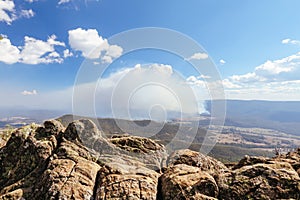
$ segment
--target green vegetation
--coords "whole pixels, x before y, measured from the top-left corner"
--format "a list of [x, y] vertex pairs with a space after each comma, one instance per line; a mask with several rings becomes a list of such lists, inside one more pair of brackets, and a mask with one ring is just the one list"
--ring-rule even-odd
[[245, 155], [254, 156], [259, 156], [272, 157], [276, 155], [273, 152], [261, 150], [252, 149], [240, 147], [226, 145], [222, 145], [218, 144], [216, 145], [215, 145], [211, 152], [210, 151], [209, 155], [216, 158], [221, 161], [225, 163], [234, 162], [236, 162], [242, 159]]

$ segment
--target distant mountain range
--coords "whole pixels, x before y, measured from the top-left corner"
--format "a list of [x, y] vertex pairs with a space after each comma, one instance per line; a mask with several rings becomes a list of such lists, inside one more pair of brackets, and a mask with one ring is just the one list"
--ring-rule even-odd
[[0, 128], [2, 128], [6, 126], [6, 125], [10, 125], [16, 127], [18, 127], [35, 122], [36, 123], [41, 123], [45, 120], [53, 118], [56, 118], [66, 113], [63, 111], [50, 110], [44, 109], [45, 110], [37, 109], [16, 108], [0, 108]]
[[[272, 129], [296, 135], [300, 135], [300, 101], [263, 101], [255, 100], [251, 101], [239, 100], [226, 100], [227, 107], [225, 125], [249, 128], [255, 127], [260, 128]], [[28, 122], [34, 121], [38, 123], [50, 118], [56, 118], [69, 112], [63, 111], [47, 110], [46, 108], [43, 110], [36, 110], [21, 108], [0, 108], [0, 128], [4, 126], [8, 123], [16, 123], [13, 121], [8, 122], [5, 118], [18, 117], [26, 118]], [[206, 126], [210, 123], [209, 115], [205, 114], [199, 118], [187, 118], [186, 121], [199, 122], [200, 126]], [[207, 101], [206, 106], [207, 111], [210, 112], [212, 103], [211, 101]]]
[[[230, 126], [247, 127], [251, 128], [254, 127], [272, 129], [296, 135], [300, 135], [300, 101], [261, 101], [255, 100], [251, 101], [231, 100], [227, 100], [227, 106], [226, 119], [225, 124]], [[210, 111], [211, 109], [212, 102], [208, 101], [207, 104], [207, 110]]]
[[[276, 147], [293, 148], [299, 146], [300, 140], [300, 102], [284, 102], [227, 100], [227, 114], [224, 129], [221, 138], [210, 154], [211, 155], [224, 161], [232, 161], [240, 159], [244, 154], [255, 155], [273, 155], [273, 151]], [[210, 120], [210, 115], [206, 114], [202, 116], [181, 119], [176, 119], [169, 121], [163, 125], [161, 122], [155, 122], [148, 120], [137, 120], [135, 121], [105, 118], [91, 119], [97, 121], [98, 127], [109, 137], [116, 134], [122, 134], [126, 133], [148, 137], [161, 142], [163, 144], [169, 144], [177, 134], [179, 126], [183, 125], [184, 131], [183, 137], [187, 136], [187, 138], [179, 138], [176, 145], [181, 145], [191, 144], [189, 149], [199, 150], [205, 138]], [[0, 109], [0, 128], [4, 127], [8, 124], [17, 127], [34, 122], [39, 123], [47, 119], [54, 118], [58, 118], [65, 126], [77, 118], [86, 118], [84, 117], [75, 117], [72, 115], [62, 115], [66, 112], [61, 111], [43, 110], [34, 110], [18, 109]], [[207, 101], [207, 111], [211, 110], [211, 102]], [[192, 132], [196, 132], [196, 136], [190, 136]], [[138, 125], [138, 130], [133, 126], [134, 124]], [[150, 127], [146, 127], [150, 123], [154, 125]], [[193, 141], [187, 142], [191, 137]]]

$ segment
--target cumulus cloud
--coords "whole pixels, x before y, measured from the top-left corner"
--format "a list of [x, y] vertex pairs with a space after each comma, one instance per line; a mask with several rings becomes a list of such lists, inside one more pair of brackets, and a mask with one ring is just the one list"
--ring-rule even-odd
[[[22, 18], [30, 18], [34, 16], [35, 14], [32, 9], [26, 10], [16, 8], [15, 4], [13, 0], [4, 0], [0, 1], [0, 21], [4, 22], [10, 25], [11, 23], [17, 19]], [[31, 0], [29, 0], [29, 2], [34, 2]]]
[[122, 55], [123, 50], [120, 46], [114, 45], [110, 45], [106, 39], [99, 35], [97, 30], [95, 29], [89, 29], [85, 30], [81, 28], [76, 28], [78, 29], [71, 30], [67, 33], [69, 33], [69, 43], [72, 49], [76, 50], [81, 52], [83, 57], [90, 59], [96, 59], [100, 58], [102, 62], [109, 63], [111, 63], [113, 59], [117, 58]]
[[253, 72], [250, 72], [246, 74], [240, 75], [234, 75], [230, 77], [231, 80], [235, 82], [243, 83], [256, 82], [267, 82], [282, 81], [295, 80], [300, 79], [300, 52], [299, 52], [295, 54], [284, 58], [272, 61], [268, 60], [263, 64], [259, 66], [257, 66]]
[[224, 85], [230, 98], [249, 99], [264, 99], [273, 100], [271, 99], [283, 100], [300, 99], [299, 87], [300, 73], [300, 52], [293, 55], [280, 59], [271, 61], [267, 61], [261, 65], [256, 67], [253, 72], [248, 73], [240, 75], [234, 75], [222, 81]]
[[300, 45], [300, 41], [299, 40], [295, 40], [288, 38], [283, 40], [282, 39], [282, 44], [289, 44], [296, 45]]
[[32, 9], [28, 9], [30, 10], [21, 10], [20, 15], [21, 17], [30, 18], [34, 16], [35, 14]]
[[20, 93], [25, 96], [32, 95], [37, 95], [38, 94], [36, 90], [29, 91], [25, 90], [22, 92]]
[[25, 36], [24, 41], [25, 39], [25, 45], [21, 49], [20, 57], [19, 62], [27, 64], [51, 63], [61, 63], [64, 61], [63, 60], [60, 56], [55, 50], [54, 46], [64, 46], [66, 45], [62, 42], [56, 41], [56, 37], [57, 36], [53, 35], [49, 37], [47, 41], [44, 41], [36, 39], [31, 37]]
[[69, 49], [65, 49], [63, 52], [63, 57], [65, 58], [70, 57], [74, 56], [73, 55], [72, 51], [71, 53]]
[[196, 86], [200, 86], [200, 87], [204, 88], [206, 87], [206, 83], [202, 78], [198, 76], [199, 77], [193, 76], [189, 76], [186, 80], [188, 84]]
[[15, 63], [19, 61], [20, 54], [20, 50], [15, 46], [11, 44], [10, 40], [5, 35], [1, 35], [2, 39], [0, 41], [0, 61], [5, 63], [7, 64], [11, 64]]
[[4, 35], [0, 42], [0, 61], [9, 64], [13, 64], [18, 62], [20, 63], [29, 64], [52, 63], [62, 63], [63, 59], [58, 52], [55, 51], [55, 46], [61, 46], [65, 47], [65, 43], [55, 40], [57, 39], [55, 35], [51, 35], [46, 41], [44, 41], [27, 36], [24, 37], [24, 46], [19, 47], [12, 45], [10, 40]]
[[0, 21], [6, 22], [7, 24], [11, 24], [12, 21], [16, 18], [15, 13], [15, 6], [14, 1], [8, 0], [4, 0], [0, 1]]
[[207, 59], [208, 58], [208, 54], [199, 52], [194, 54], [193, 55], [186, 59], [186, 60], [190, 61], [188, 60], [200, 60]]
[[226, 64], [226, 61], [222, 59], [218, 62], [222, 65]]
[[200, 74], [202, 75], [198, 76], [198, 78], [206, 79], [210, 79], [211, 77], [211, 76]]

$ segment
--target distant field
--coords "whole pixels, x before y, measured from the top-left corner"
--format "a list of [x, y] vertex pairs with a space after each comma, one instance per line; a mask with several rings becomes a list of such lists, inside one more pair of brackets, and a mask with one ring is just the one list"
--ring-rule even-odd
[[[253, 155], [261, 155], [274, 156], [274, 148], [279, 148], [283, 153], [294, 148], [300, 147], [300, 102], [251, 101], [227, 100], [227, 114], [222, 134], [217, 135], [216, 133], [211, 136], [217, 140], [217, 145], [211, 150], [210, 154], [219, 159], [230, 162], [238, 160], [246, 154]], [[91, 119], [98, 123], [98, 128], [102, 130], [108, 138], [115, 134], [122, 134], [127, 133], [135, 135], [140, 135], [151, 138], [165, 144], [169, 144], [174, 138], [178, 130], [178, 126], [184, 126], [185, 134], [177, 141], [179, 146], [187, 146], [185, 142], [191, 140], [190, 133], [196, 131], [197, 135], [193, 138], [192, 144], [189, 148], [199, 150], [205, 137], [210, 120], [210, 115], [205, 115], [192, 119], [179, 119], [171, 120], [162, 127], [162, 123], [158, 122], [152, 122], [154, 126], [147, 128], [147, 125], [152, 121], [146, 120], [131, 121], [127, 120], [118, 120], [118, 124], [114, 119], [105, 118]], [[7, 124], [15, 127], [19, 127], [33, 122], [40, 123], [47, 119], [61, 116], [62, 111], [34, 110], [0, 109], [0, 128], [4, 128]], [[58, 119], [66, 126], [74, 119], [78, 119], [83, 117], [75, 117], [71, 115], [66, 115]], [[4, 143], [3, 130], [0, 130], [1, 137], [0, 140], [0, 145]], [[211, 107], [211, 102], [207, 102], [207, 110], [210, 111]], [[139, 129], [132, 127], [132, 123], [139, 126]], [[122, 124], [122, 129], [118, 126]], [[160, 128], [158, 132], [156, 128]]]
[[[220, 135], [215, 134], [217, 141], [217, 143], [209, 154], [225, 162], [234, 162], [240, 159], [246, 155], [269, 156], [275, 156], [274, 152], [275, 148], [281, 148], [283, 152], [300, 145], [300, 137], [280, 132], [275, 130], [255, 128], [246, 128], [230, 126], [226, 126]], [[179, 127], [179, 123], [166, 123], [158, 133], [150, 137], [155, 140], [156, 140], [165, 145], [169, 144], [174, 139]], [[121, 130], [114, 119], [103, 119], [99, 118], [96, 122], [100, 129], [105, 133], [106, 137], [110, 137], [116, 134], [124, 134], [125, 132]], [[189, 148], [194, 150], [199, 151], [207, 132], [205, 128], [197, 128], [197, 134], [194, 138], [190, 146], [185, 144], [188, 139], [183, 138], [179, 141], [174, 141], [180, 146], [189, 146]], [[127, 133], [135, 135], [137, 134], [147, 136], [156, 128], [154, 126], [152, 131], [146, 128], [142, 129], [145, 132], [140, 132], [136, 133], [136, 130], [130, 128], [130, 126], [133, 122], [128, 120], [120, 120], [123, 124], [127, 124]], [[74, 117], [70, 115], [65, 116], [58, 118], [65, 126], [75, 119], [79, 119], [82, 117]], [[139, 124], [141, 126], [145, 126], [149, 124], [149, 120], [134, 121], [134, 123]], [[197, 127], [186, 126], [186, 137], [188, 137], [189, 133], [192, 129]], [[157, 127], [161, 127], [161, 123], [155, 122]], [[174, 150], [178, 147], [174, 146]]]
[[[226, 103], [227, 104], [226, 119], [225, 124], [228, 126], [246, 127], [253, 128], [262, 128], [275, 130], [291, 134], [300, 136], [300, 101], [263, 101], [253, 100], [249, 101], [239, 100], [227, 100]], [[207, 110], [210, 111], [212, 103], [213, 102], [207, 101]]]

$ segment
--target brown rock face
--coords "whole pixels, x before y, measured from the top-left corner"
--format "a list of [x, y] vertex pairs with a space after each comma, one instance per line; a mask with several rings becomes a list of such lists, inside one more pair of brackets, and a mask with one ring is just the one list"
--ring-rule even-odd
[[147, 168], [143, 167], [141, 163], [131, 161], [128, 163], [124, 162], [110, 163], [102, 167], [98, 174], [98, 178], [97, 182], [98, 184], [96, 192], [96, 200], [109, 199], [134, 199], [155, 200], [157, 192], [157, 186], [159, 174], [156, 172]]
[[53, 151], [57, 146], [57, 141], [54, 135], [45, 138], [35, 139], [35, 131], [39, 128], [35, 126], [27, 126], [20, 129], [13, 133], [11, 137], [7, 143], [0, 151], [0, 194], [22, 188], [28, 188], [32, 187], [32, 183], [39, 174], [42, 169], [47, 165], [47, 160], [51, 155]]
[[168, 165], [170, 166], [180, 164], [184, 164], [200, 168], [203, 171], [205, 171], [209, 173], [213, 176], [217, 176], [224, 173], [229, 171], [229, 170], [224, 164], [217, 160], [208, 156], [206, 156], [198, 152], [192, 151], [188, 149], [182, 149], [184, 150], [179, 150], [172, 153], [168, 159]]
[[183, 164], [179, 164], [168, 168], [160, 178], [161, 186], [161, 195], [162, 199], [169, 200], [191, 199], [193, 197], [198, 196], [202, 196], [217, 197], [219, 192], [218, 187], [214, 179], [211, 175], [197, 167], [190, 166]]
[[90, 153], [83, 148], [69, 141], [63, 141], [60, 146], [52, 157], [46, 169], [43, 173], [34, 190], [35, 192], [31, 199], [51, 199], [51, 197], [55, 197], [58, 199], [92, 199], [93, 193], [97, 173], [100, 168], [98, 164], [92, 161], [92, 157], [88, 154]]
[[161, 169], [162, 168], [166, 166], [167, 153], [165, 148], [163, 145], [159, 144], [148, 138], [146, 138], [135, 136], [126, 135], [123, 135], [119, 136], [115, 136], [111, 139], [109, 140], [110, 142], [118, 147], [124, 151], [121, 151], [122, 155], [128, 155], [135, 158], [146, 165], [149, 169], [152, 169], [156, 171], [160, 171]]
[[[251, 164], [248, 162], [241, 162], [237, 165], [236, 169], [229, 173], [223, 175], [223, 183], [219, 182], [220, 194], [220, 199], [288, 199], [300, 199], [300, 179], [298, 174], [288, 162], [282, 162], [265, 158], [266, 159], [248, 158], [246, 159], [251, 160], [256, 164]], [[241, 163], [245, 163], [245, 166], [241, 165]], [[260, 160], [263, 162], [256, 162]]]
[[241, 199], [300, 199], [300, 150], [272, 158], [246, 156], [237, 164], [229, 169], [222, 163], [210, 157], [191, 150], [179, 150], [174, 152], [168, 157], [165, 147], [150, 139], [127, 135], [119, 135], [109, 139], [105, 138], [92, 121], [83, 119], [72, 122], [66, 129], [61, 123], [55, 120], [46, 121], [43, 126], [32, 125], [23, 127], [14, 132], [4, 147], [0, 148], [0, 200], [12, 199], [41, 200], [53, 199], [58, 200], [73, 199], [92, 200], [143, 199], [152, 200], [185, 199], [189, 200], [216, 199], [232, 200]]

